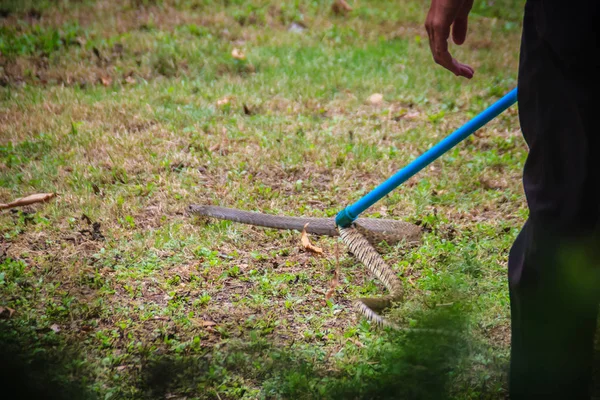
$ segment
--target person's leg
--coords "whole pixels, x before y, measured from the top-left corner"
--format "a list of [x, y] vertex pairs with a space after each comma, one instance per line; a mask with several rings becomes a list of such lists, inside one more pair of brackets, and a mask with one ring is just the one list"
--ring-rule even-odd
[[542, 0], [530, 0], [526, 6], [521, 47], [518, 100], [521, 127], [530, 151], [525, 165], [523, 182], [530, 212], [529, 219], [511, 249], [509, 260], [509, 280], [512, 332], [509, 390], [511, 399], [589, 399], [588, 388], [590, 379], [600, 286], [598, 254], [600, 247], [598, 232], [600, 199], [597, 160], [600, 155], [599, 131], [592, 120], [593, 102], [599, 78], [597, 61], [590, 54], [597, 54], [598, 46], [595, 24], [598, 16], [598, 7], [595, 1], [554, 2]]
[[510, 280], [512, 334], [509, 386], [511, 399], [589, 399], [588, 389], [591, 377], [593, 356], [593, 342], [598, 310], [598, 275], [591, 257], [584, 255], [590, 248], [578, 240], [571, 242], [565, 239], [548, 238], [545, 232], [541, 232], [528, 222], [511, 250], [510, 273], [520, 268], [523, 272], [519, 281]]

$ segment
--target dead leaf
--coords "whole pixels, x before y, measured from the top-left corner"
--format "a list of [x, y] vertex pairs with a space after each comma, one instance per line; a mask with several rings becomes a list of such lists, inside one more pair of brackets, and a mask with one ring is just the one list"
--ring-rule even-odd
[[208, 320], [198, 319], [196, 319], [195, 322], [199, 325], [203, 327], [209, 327], [217, 325], [216, 322]]
[[483, 188], [487, 190], [501, 190], [506, 188], [507, 187], [507, 183], [504, 179], [500, 180], [495, 180], [483, 178], [480, 178], [480, 183]]
[[109, 76], [103, 76], [101, 77], [100, 78], [100, 82], [101, 82], [103, 86], [108, 86], [112, 84], [112, 78]]
[[420, 115], [421, 114], [417, 111], [413, 111], [406, 113], [404, 116], [405, 119], [415, 119], [419, 117]]
[[57, 324], [52, 324], [50, 327], [50, 329], [56, 333], [59, 333], [61, 330], [60, 326]]
[[22, 206], [28, 205], [41, 202], [45, 202], [55, 197], [55, 193], [38, 193], [18, 199], [6, 204], [0, 204], [0, 210], [5, 209]]
[[354, 9], [344, 0], [335, 0], [333, 3], [331, 8], [333, 13], [337, 14], [338, 15], [345, 15]]
[[354, 344], [358, 347], [362, 348], [366, 346], [361, 342], [358, 340], [354, 338], [348, 338], [348, 341], [352, 342]]
[[367, 99], [370, 104], [375, 105], [381, 104], [383, 101], [383, 95], [379, 93], [375, 93], [370, 96]]
[[315, 246], [311, 244], [306, 231], [306, 226], [307, 228], [308, 224], [309, 223], [305, 224], [303, 230], [301, 234], [301, 242], [304, 248], [305, 249], [309, 251], [313, 252], [317, 254], [323, 254], [323, 250], [319, 247]]
[[307, 29], [306, 25], [305, 25], [300, 22], [292, 22], [288, 28], [288, 31], [294, 33], [302, 33], [307, 30]]
[[217, 104], [218, 107], [226, 105], [230, 103], [230, 99], [229, 97], [225, 97], [223, 98], [218, 100], [216, 104]]
[[137, 83], [136, 82], [135, 78], [131, 77], [133, 76], [128, 76], [125, 78], [125, 82], [131, 84]]
[[239, 49], [238, 48], [234, 48], [231, 53], [232, 57], [239, 60], [245, 60], [246, 58], [245, 54]]
[[15, 311], [14, 309], [7, 307], [0, 307], [0, 319], [7, 319], [11, 318]]

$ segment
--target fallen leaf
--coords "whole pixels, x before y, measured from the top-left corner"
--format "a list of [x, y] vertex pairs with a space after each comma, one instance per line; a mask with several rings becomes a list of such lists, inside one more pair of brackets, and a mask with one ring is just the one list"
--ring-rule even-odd
[[352, 338], [348, 338], [348, 341], [352, 342], [354, 344], [358, 347], [362, 348], [366, 346], [363, 343], [356, 339]]
[[338, 15], [345, 15], [354, 9], [344, 0], [337, 0], [335, 1], [334, 1], [331, 8], [334, 13]]
[[0, 319], [6, 319], [11, 318], [15, 311], [14, 309], [7, 307], [0, 307]]
[[232, 57], [239, 60], [245, 60], [246, 58], [245, 54], [239, 49], [238, 48], [234, 48], [231, 53]]
[[5, 209], [22, 206], [28, 205], [41, 202], [45, 202], [49, 200], [54, 197], [55, 197], [55, 193], [38, 193], [18, 199], [6, 204], [0, 204], [0, 210]]
[[218, 100], [216, 104], [218, 105], [216, 106], [222, 106], [226, 105], [230, 103], [230, 99], [229, 97], [225, 97], [223, 98]]
[[480, 178], [480, 182], [483, 188], [487, 190], [491, 189], [492, 190], [501, 190], [506, 188], [507, 184], [505, 180], [494, 180], [482, 178]]
[[420, 115], [421, 114], [417, 111], [413, 111], [406, 113], [404, 116], [405, 119], [415, 119], [419, 117]]
[[217, 325], [214, 321], [200, 319], [196, 319], [195, 322], [199, 325], [205, 327], [209, 327]]
[[57, 324], [52, 324], [50, 327], [50, 329], [56, 333], [60, 332], [61, 330], [59, 325]]
[[304, 24], [297, 22], [292, 22], [288, 28], [288, 31], [294, 33], [303, 33], [307, 28]]
[[368, 97], [367, 101], [373, 105], [377, 105], [382, 103], [383, 99], [383, 95], [379, 93], [375, 93]]
[[111, 85], [112, 81], [112, 78], [109, 76], [103, 76], [99, 78], [103, 86], [107, 86]]
[[305, 249], [309, 251], [313, 252], [317, 254], [323, 254], [323, 250], [319, 247], [315, 246], [311, 244], [306, 231], [306, 226], [307, 228], [308, 224], [309, 223], [305, 224], [303, 230], [301, 234], [301, 242], [304, 248]]
[[126, 369], [128, 367], [125, 365], [119, 365], [121, 366], [117, 366], [116, 369], [118, 371], [122, 371]]
[[132, 76], [128, 76], [125, 78], [125, 82], [131, 84], [136, 83], [135, 77], [134, 79]]

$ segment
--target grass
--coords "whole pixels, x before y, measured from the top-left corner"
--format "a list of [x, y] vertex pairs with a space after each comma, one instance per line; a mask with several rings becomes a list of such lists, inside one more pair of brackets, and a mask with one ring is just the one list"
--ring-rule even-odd
[[[184, 211], [189, 203], [207, 203], [287, 215], [332, 216], [516, 86], [520, 24], [520, 2], [479, 2], [474, 11], [467, 44], [451, 51], [477, 69], [473, 81], [459, 80], [433, 63], [422, 24], [427, 9], [422, 2], [355, 1], [353, 11], [345, 17], [332, 14], [328, 2], [285, 1], [133, 0], [123, 3], [100, 1], [6, 2], [0, 9], [0, 203], [36, 192], [57, 192], [54, 201], [0, 213], [0, 297], [2, 338], [7, 356], [31, 382], [31, 393], [51, 381], [57, 398], [163, 398], [214, 399], [267, 398], [504, 398], [509, 344], [509, 316], [506, 269], [508, 251], [527, 214], [519, 177], [527, 151], [519, 131], [517, 111], [512, 108], [370, 209], [367, 214], [411, 221], [427, 228], [422, 246], [384, 248], [383, 255], [407, 286], [407, 300], [389, 314], [405, 326], [452, 326], [469, 337], [468, 343], [430, 336], [398, 335], [374, 329], [351, 308], [352, 298], [383, 293], [383, 287], [332, 238], [311, 239], [326, 251], [322, 258], [301, 251], [298, 234], [188, 217]], [[339, 258], [341, 282], [330, 300], [324, 299]], [[23, 391], [26, 387], [7, 373], [1, 379]], [[384, 95], [380, 105], [366, 101], [374, 92]], [[307, 27], [298, 33], [288, 29], [294, 21]], [[234, 48], [244, 52], [245, 59], [232, 58]]]

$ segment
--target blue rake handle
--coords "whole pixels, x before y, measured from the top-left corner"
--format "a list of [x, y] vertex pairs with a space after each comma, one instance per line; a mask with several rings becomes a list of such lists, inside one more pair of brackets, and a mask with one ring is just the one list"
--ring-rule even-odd
[[353, 204], [340, 211], [337, 215], [335, 220], [337, 226], [344, 228], [350, 226], [355, 219], [363, 212], [401, 184], [413, 176], [425, 167], [493, 119], [517, 101], [517, 88], [515, 88], [508, 93], [495, 103], [479, 114], [460, 128], [445, 138], [409, 164], [375, 188], [370, 192]]

